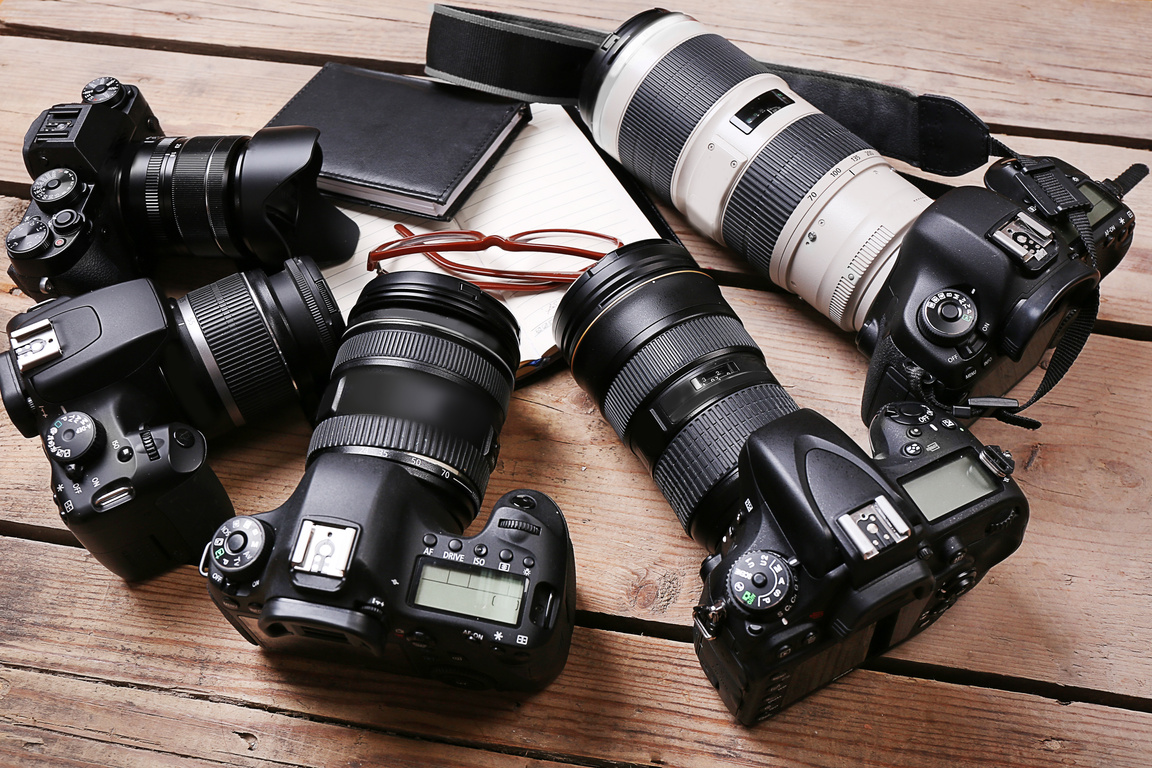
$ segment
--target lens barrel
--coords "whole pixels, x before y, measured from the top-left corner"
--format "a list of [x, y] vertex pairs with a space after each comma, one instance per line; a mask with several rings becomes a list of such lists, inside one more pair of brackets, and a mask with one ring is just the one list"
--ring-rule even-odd
[[[187, 408], [194, 424], [210, 436], [258, 419], [297, 399], [310, 417], [314, 414], [344, 327], [337, 304], [315, 264], [309, 259], [292, 258], [285, 262], [284, 269], [269, 276], [257, 269], [235, 274], [191, 292], [170, 304], [180, 343], [172, 346], [175, 363], [167, 366], [170, 386]], [[190, 370], [192, 376], [180, 376]]]
[[715, 548], [738, 508], [736, 481], [739, 454], [750, 433], [798, 407], [767, 369], [760, 350], [710, 277], [701, 271], [682, 247], [666, 241], [641, 241], [616, 250], [588, 270], [569, 288], [557, 310], [554, 333], [579, 385], [591, 395], [622, 441], [645, 463], [687, 532], [710, 550]]
[[350, 314], [349, 324], [333, 367], [331, 381], [323, 397], [308, 456], [309, 462], [321, 452], [334, 450], [377, 456], [401, 463], [408, 470], [459, 502], [446, 504], [463, 529], [477, 514], [498, 454], [498, 436], [505, 420], [519, 360], [518, 325], [507, 308], [469, 283], [443, 275], [421, 272], [400, 272], [379, 276], [366, 286]]

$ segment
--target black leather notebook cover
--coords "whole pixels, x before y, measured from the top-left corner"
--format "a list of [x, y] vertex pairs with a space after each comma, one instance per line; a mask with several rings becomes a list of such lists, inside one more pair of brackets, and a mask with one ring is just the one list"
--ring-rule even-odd
[[445, 221], [531, 116], [528, 105], [418, 78], [390, 74], [329, 62], [286, 105], [267, 125], [306, 125], [318, 128], [324, 158], [318, 186], [328, 193], [398, 211]]

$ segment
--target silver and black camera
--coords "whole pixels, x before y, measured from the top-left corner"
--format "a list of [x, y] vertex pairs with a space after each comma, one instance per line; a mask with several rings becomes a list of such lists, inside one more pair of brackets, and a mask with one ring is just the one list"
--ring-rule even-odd
[[754, 724], [926, 628], [1022, 542], [1029, 504], [1012, 478], [1012, 457], [994, 446], [984, 446], [956, 420], [917, 402], [887, 404], [871, 424], [871, 458], [829, 420], [796, 404], [767, 369], [763, 356], [711, 279], [698, 269], [682, 248], [665, 241], [641, 241], [609, 254], [572, 285], [558, 308], [554, 331], [578, 384], [591, 395], [621, 439], [648, 468], [687, 532], [712, 554], [702, 563], [703, 593], [695, 611], [694, 642], [704, 671], [740, 723]]
[[169, 254], [233, 258], [245, 265], [274, 269], [291, 256], [324, 254], [329, 261], [342, 261], [352, 254], [358, 233], [355, 223], [319, 194], [315, 183], [323, 161], [316, 128], [297, 126], [264, 129], [251, 136], [166, 136], [139, 88], [104, 76], [85, 85], [78, 103], [57, 104], [38, 115], [24, 137], [24, 164], [32, 176], [31, 201], [22, 221], [5, 236], [10, 276], [24, 292], [38, 299], [74, 295], [149, 274], [157, 257]]
[[[1058, 159], [1018, 157], [992, 168], [986, 178], [987, 189], [966, 186], [934, 199], [899, 174], [870, 144], [804, 98], [780, 76], [687, 15], [655, 9], [638, 14], [609, 35], [500, 14], [437, 6], [430, 33], [428, 73], [469, 85], [500, 85], [505, 93], [533, 90], [543, 99], [576, 101], [596, 143], [660, 198], [682, 212], [696, 229], [741, 254], [779, 286], [798, 295], [844, 330], [857, 331], [860, 349], [881, 358], [870, 369], [861, 413], [867, 423], [883, 404], [913, 397], [970, 417], [1014, 408], [1014, 401], [997, 400], [1038, 364], [1044, 352], [1068, 337], [1072, 360], [1089, 333], [1098, 303], [1097, 284], [1123, 257], [1131, 242], [1135, 218], [1121, 198], [1148, 170], [1137, 165], [1114, 180], [1097, 182]], [[883, 140], [889, 130], [901, 139], [881, 142], [917, 157], [968, 153], [966, 169], [980, 166], [992, 151], [1010, 151], [990, 138], [981, 121], [956, 102], [938, 97], [883, 102], [873, 95], [898, 92], [873, 83], [850, 94], [843, 78], [823, 75], [813, 92], [840, 114], [876, 109], [874, 127], [854, 113], [853, 122]], [[523, 67], [532, 56], [550, 61], [550, 67]], [[934, 155], [921, 145], [933, 142], [942, 146]], [[926, 170], [957, 172], [922, 162]]]

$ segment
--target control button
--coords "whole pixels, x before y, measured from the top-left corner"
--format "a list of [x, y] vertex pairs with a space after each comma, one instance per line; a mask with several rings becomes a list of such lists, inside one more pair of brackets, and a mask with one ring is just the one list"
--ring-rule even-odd
[[485, 544], [477, 544], [474, 548], [474, 554], [478, 557], [483, 557], [487, 555], [488, 549]]
[[957, 422], [951, 418], [947, 417], [941, 419], [940, 424], [943, 428], [950, 430], [955, 430], [958, 426]]
[[189, 428], [176, 428], [172, 434], [173, 440], [177, 446], [187, 449], [193, 447], [196, 442], [194, 433]]
[[458, 663], [462, 663], [466, 660], [464, 656], [460, 654], [451, 654], [449, 658], [452, 661]]
[[980, 353], [986, 345], [986, 341], [980, 337], [976, 337], [958, 345], [957, 349], [963, 359], [969, 359]]
[[484, 639], [484, 635], [481, 633], [476, 631], [465, 629], [462, 633], [466, 640], [475, 644], [481, 644]]
[[210, 546], [213, 562], [223, 573], [236, 574], [254, 565], [264, 552], [266, 541], [265, 531], [260, 523], [247, 517], [239, 516], [227, 521], [218, 528], [214, 535]]
[[459, 539], [453, 539], [449, 541], [448, 548], [453, 552], [460, 552], [463, 546], [462, 543]]
[[115, 77], [104, 76], [94, 79], [83, 87], [81, 95], [84, 102], [90, 104], [107, 104], [114, 107], [124, 96], [125, 91], [121, 83]]
[[920, 403], [909, 402], [891, 406], [886, 412], [892, 420], [901, 425], [908, 425], [925, 424], [933, 419], [934, 413], [930, 408]]
[[510, 562], [513, 558], [513, 554], [511, 550], [507, 549], [502, 549], [499, 554], [499, 559], [504, 562]]
[[914, 442], [910, 442], [903, 446], [902, 451], [905, 455], [912, 457], [920, 455], [923, 451], [923, 447], [921, 444]]
[[921, 330], [930, 340], [938, 343], [954, 341], [968, 335], [977, 325], [977, 311], [970, 297], [964, 292], [954, 289], [947, 289], [931, 295], [922, 303], [918, 316], [918, 324]]
[[231, 598], [226, 596], [221, 596], [221, 603], [226, 607], [230, 609], [239, 609], [239, 603], [235, 600]]
[[523, 559], [523, 565], [527, 568], [531, 568], [535, 566], [535, 562], [534, 557], [528, 556]]
[[917, 427], [912, 427], [907, 430], [907, 436], [910, 438], [916, 438], [922, 436], [923, 432], [921, 428]]
[[408, 642], [413, 646], [422, 649], [429, 649], [435, 645], [435, 638], [423, 630], [415, 630], [407, 636]]
[[6, 245], [9, 255], [14, 258], [31, 258], [41, 253], [47, 249], [49, 242], [49, 231], [45, 223], [38, 218], [34, 218], [19, 224], [8, 233], [6, 240]]
[[819, 636], [818, 632], [814, 630], [807, 632], [803, 638], [802, 641], [804, 645], [810, 645], [816, 642]]
[[87, 456], [97, 451], [100, 435], [99, 424], [88, 414], [78, 411], [71, 411], [63, 414], [55, 420], [44, 430], [43, 437], [45, 448], [51, 459], [59, 464], [73, 464], [79, 462]]
[[249, 603], [248, 608], [249, 612], [256, 614], [262, 613], [263, 609], [263, 603]]
[[423, 537], [423, 544], [427, 547], [434, 547], [438, 541], [437, 537], [433, 534], [429, 533]]
[[747, 631], [750, 635], [755, 636], [762, 635], [766, 628], [761, 624], [749, 622], [746, 626]]
[[779, 646], [776, 650], [776, 654], [777, 658], [782, 659], [787, 658], [793, 652], [793, 648], [790, 644], [786, 643]]
[[65, 209], [54, 214], [51, 220], [52, 227], [59, 233], [63, 234], [67, 234], [77, 229], [82, 221], [81, 215], [72, 209]]
[[54, 239], [52, 245], [56, 248], [62, 248], [66, 244], [67, 240], [62, 237], [58, 237]]
[[791, 609], [796, 599], [791, 571], [782, 556], [768, 550], [752, 551], [739, 558], [729, 571], [727, 583], [729, 600], [747, 611], [759, 614], [770, 612], [779, 618]]
[[68, 168], [56, 168], [40, 174], [33, 182], [31, 189], [31, 198], [46, 211], [60, 211], [78, 198], [81, 187], [79, 178], [75, 171]]
[[965, 380], [970, 379], [976, 375], [977, 370], [974, 366], [969, 366], [964, 370], [963, 375]]

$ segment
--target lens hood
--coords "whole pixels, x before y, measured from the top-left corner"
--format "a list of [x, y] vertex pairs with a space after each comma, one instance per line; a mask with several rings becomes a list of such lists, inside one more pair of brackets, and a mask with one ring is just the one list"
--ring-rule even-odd
[[319, 143], [320, 130], [303, 126], [283, 126], [262, 129], [252, 136], [237, 171], [236, 187], [237, 213], [245, 247], [263, 266], [277, 266], [293, 255], [307, 255], [324, 264], [339, 263], [349, 258], [355, 250], [359, 232], [356, 224], [320, 194], [316, 184], [322, 164], [322, 152]]

